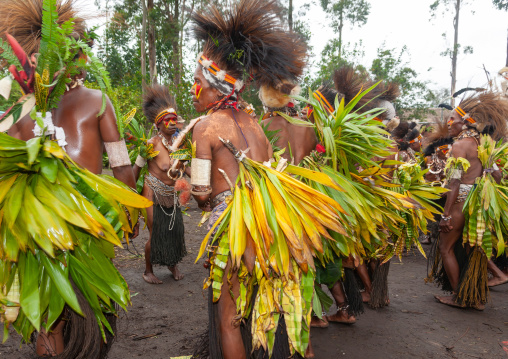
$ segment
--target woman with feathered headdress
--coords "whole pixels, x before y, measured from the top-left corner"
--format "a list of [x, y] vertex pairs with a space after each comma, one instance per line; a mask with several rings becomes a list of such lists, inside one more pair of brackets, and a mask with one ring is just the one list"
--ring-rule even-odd
[[[503, 218], [496, 214], [504, 202], [498, 193], [503, 192], [503, 187], [497, 187], [497, 182], [501, 181], [501, 173], [495, 161], [506, 157], [506, 149], [493, 141], [502, 138], [506, 135], [506, 120], [508, 116], [508, 102], [495, 93], [481, 90], [466, 96], [452, 112], [448, 124], [448, 133], [454, 140], [447, 166], [446, 177], [450, 191], [447, 195], [446, 202], [440, 223], [439, 253], [434, 260], [430, 277], [434, 277], [444, 269], [445, 275], [443, 287], [454, 292], [452, 296], [436, 296], [437, 301], [451, 306], [470, 307], [483, 310], [488, 298], [487, 267], [493, 247], [504, 248]], [[463, 254], [464, 269], [460, 268], [455, 252], [457, 246], [470, 250]], [[492, 193], [491, 198], [485, 203], [484, 193]], [[480, 136], [482, 131], [492, 134], [492, 138], [488, 135]], [[465, 247], [458, 242], [462, 236]]]

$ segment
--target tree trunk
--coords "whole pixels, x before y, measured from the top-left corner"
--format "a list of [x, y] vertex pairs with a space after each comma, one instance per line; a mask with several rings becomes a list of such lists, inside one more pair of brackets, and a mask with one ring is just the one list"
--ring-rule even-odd
[[181, 82], [180, 59], [179, 39], [180, 29], [180, 22], [179, 24], [180, 16], [180, 0], [175, 0], [174, 5], [174, 16], [173, 18], [174, 28], [177, 29], [171, 40], [173, 53], [173, 68], [175, 72], [174, 78], [174, 82], [175, 86], [179, 86]]
[[292, 31], [293, 29], [293, 0], [289, 0], [288, 13], [288, 22], [289, 30]]
[[152, 13], [154, 5], [153, 0], [147, 0], [147, 11], [148, 33], [148, 44], [149, 60], [150, 82], [152, 84], [157, 84], [156, 54], [155, 33], [155, 29], [153, 17], [153, 13]]
[[339, 60], [341, 59], [342, 49], [342, 39], [343, 21], [343, 9], [341, 9], [339, 13], [339, 51], [338, 56]]
[[[179, 30], [179, 55], [178, 72], [183, 75], [183, 46], [184, 32], [184, 28], [186, 23], [185, 18], [185, 11], [181, 11], [181, 18], [179, 22], [180, 29]], [[186, 9], [186, 0], [182, 0], [182, 9]], [[192, 8], [193, 10], [194, 5], [193, 3]]]
[[144, 94], [144, 89], [146, 85], [146, 54], [145, 45], [147, 21], [147, 9], [146, 5], [145, 0], [141, 0], [142, 6], [143, 15], [142, 20], [142, 28], [140, 38], [141, 60], [142, 83], [142, 88]]
[[[456, 78], [457, 64], [458, 42], [459, 19], [460, 9], [460, 0], [456, 0], [454, 23], [454, 42], [452, 56], [452, 60], [451, 83], [451, 94], [453, 95], [456, 90]], [[451, 106], [455, 108], [455, 100], [453, 97], [451, 100]]]

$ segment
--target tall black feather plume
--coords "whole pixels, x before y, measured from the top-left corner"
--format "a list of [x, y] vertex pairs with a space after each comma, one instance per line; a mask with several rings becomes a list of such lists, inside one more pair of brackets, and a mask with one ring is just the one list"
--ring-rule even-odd
[[453, 107], [447, 104], [441, 103], [443, 104], [439, 104], [438, 106], [439, 108], [443, 108], [451, 111], [452, 109], [453, 111]]
[[466, 87], [468, 88], [464, 88], [456, 92], [451, 96], [454, 98], [455, 98], [465, 92], [471, 91], [480, 92], [487, 90], [483, 88], [474, 88]]
[[192, 13], [192, 19], [194, 23], [194, 34], [197, 40], [204, 41], [203, 54], [218, 64], [220, 68], [235, 78], [254, 76], [259, 85], [276, 86], [284, 79], [295, 82], [302, 73], [306, 60], [306, 48], [299, 35], [286, 31], [283, 27], [279, 16], [280, 10], [275, 1], [259, 0], [243, 0], [233, 3], [230, 8], [222, 12], [215, 6], [210, 6], [201, 11]]

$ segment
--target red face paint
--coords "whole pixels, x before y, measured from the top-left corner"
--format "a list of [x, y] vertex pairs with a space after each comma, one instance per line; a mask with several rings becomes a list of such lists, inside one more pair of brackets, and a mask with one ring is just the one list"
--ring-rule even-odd
[[306, 106], [303, 110], [302, 112], [305, 112], [306, 110], [306, 115], [307, 119], [310, 119], [311, 115], [313, 111], [313, 108], [310, 106]]
[[191, 89], [191, 94], [194, 94], [196, 97], [196, 99], [199, 99], [202, 89], [202, 87], [196, 83], [195, 82]]

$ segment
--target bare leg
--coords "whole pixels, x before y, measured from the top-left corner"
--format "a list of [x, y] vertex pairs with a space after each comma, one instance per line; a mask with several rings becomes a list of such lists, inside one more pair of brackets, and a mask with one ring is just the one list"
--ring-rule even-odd
[[347, 311], [347, 306], [345, 294], [342, 286], [342, 282], [338, 281], [334, 285], [331, 290], [332, 295], [336, 302], [338, 310], [334, 315], [327, 316], [327, 320], [330, 322], [334, 322], [348, 324], [352, 324], [356, 322], [356, 318], [352, 315], [349, 315]]
[[172, 272], [174, 280], [177, 281], [178, 281], [184, 278], [184, 276], [180, 271], [176, 264], [175, 266], [168, 266], [169, 270]]
[[496, 266], [492, 260], [489, 260], [488, 265], [487, 263], [488, 269], [492, 274], [493, 278], [489, 279], [488, 282], [488, 286], [491, 287], [497, 286], [503, 284], [508, 283], [508, 276]]
[[364, 303], [366, 303], [370, 301], [370, 297], [372, 289], [372, 285], [371, 280], [369, 276], [367, 265], [363, 263], [356, 268], [356, 270], [363, 284], [364, 284], [365, 290], [362, 294], [362, 299]]
[[65, 324], [65, 320], [59, 319], [55, 324], [52, 329], [49, 333], [42, 328], [38, 336], [36, 344], [36, 355], [43, 357], [53, 357], [58, 355], [62, 353], [64, 349], [64, 345], [63, 330]]
[[[237, 314], [236, 309], [236, 303], [230, 295], [230, 288], [228, 283], [227, 274], [230, 269], [230, 264], [229, 262], [224, 272], [223, 283], [221, 290], [222, 294], [217, 304], [218, 306], [218, 317], [220, 318], [219, 327], [219, 331], [221, 339], [222, 348], [224, 359], [246, 359], [246, 355], [239, 324], [235, 326], [234, 319]], [[233, 295], [234, 295], [235, 299], [239, 296], [239, 283], [237, 273], [234, 273], [231, 279]]]
[[451, 224], [453, 228], [450, 232], [446, 233], [441, 232], [440, 234], [439, 249], [445, 271], [455, 294], [452, 296], [435, 296], [441, 303], [454, 306], [457, 306], [454, 296], [457, 292], [459, 281], [459, 266], [454, 253], [454, 247], [457, 241], [459, 240], [463, 230], [465, 219], [462, 211], [463, 203], [454, 203], [451, 209]]
[[[163, 282], [154, 275], [153, 271], [153, 267], [151, 263], [150, 252], [151, 254], [151, 239], [153, 224], [153, 206], [147, 209], [147, 215], [145, 219], [149, 232], [150, 236], [145, 245], [145, 270], [143, 275], [143, 279], [150, 284], [162, 284]], [[146, 184], [143, 188], [142, 195], [147, 198], [151, 200], [153, 199], [153, 192]]]
[[311, 343], [311, 340], [309, 336], [309, 344], [306, 351], [305, 356], [305, 358], [314, 358], [315, 356]]

